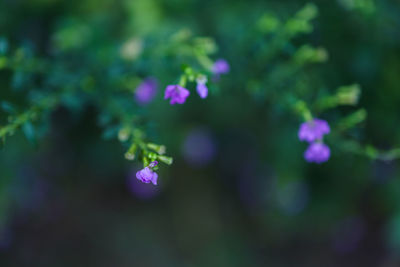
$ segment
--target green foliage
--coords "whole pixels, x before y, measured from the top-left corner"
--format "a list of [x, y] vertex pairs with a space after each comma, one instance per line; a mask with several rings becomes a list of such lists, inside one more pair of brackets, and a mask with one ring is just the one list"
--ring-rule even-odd
[[[154, 144], [149, 146], [146, 141], [145, 126], [142, 117], [138, 113], [140, 109], [134, 102], [131, 95], [142, 80], [135, 72], [146, 72], [147, 76], [156, 75], [158, 70], [165, 74], [164, 69], [159, 70], [152, 64], [147, 67], [147, 61], [159, 62], [164, 58], [175, 57], [177, 62], [171, 65], [176, 65], [183, 62], [193, 65], [193, 68], [185, 63], [179, 83], [184, 86], [189, 82], [195, 82], [196, 78], [209, 76], [213, 62], [209, 56], [216, 52], [216, 46], [212, 39], [201, 37], [193, 37], [189, 30], [180, 30], [168, 37], [168, 41], [156, 42], [151, 42], [141, 38], [130, 39], [122, 45], [119, 51], [116, 46], [108, 52], [113, 54], [114, 60], [105, 59], [102, 53], [86, 54], [86, 47], [92, 39], [90, 26], [74, 22], [65, 25], [53, 35], [52, 41], [58, 54], [63, 53], [71, 56], [61, 56], [46, 59], [32, 56], [31, 51], [21, 48], [4, 56], [3, 69], [11, 71], [16, 75], [20, 75], [23, 80], [18, 82], [18, 86], [14, 86], [15, 90], [27, 90], [24, 86], [30, 86], [25, 77], [40, 77], [43, 81], [38, 89], [30, 89], [27, 100], [31, 107], [26, 111], [9, 118], [9, 122], [0, 129], [0, 136], [4, 142], [6, 137], [14, 134], [17, 129], [21, 128], [28, 139], [32, 142], [36, 139], [35, 129], [33, 125], [41, 117], [42, 113], [49, 113], [61, 104], [78, 111], [87, 102], [97, 105], [101, 111], [99, 121], [104, 130], [103, 136], [108, 139], [118, 137], [122, 144], [130, 148], [124, 156], [130, 160], [136, 159], [136, 153], [146, 166], [149, 160], [158, 160], [167, 164], [172, 164], [172, 159], [163, 155], [160, 149], [155, 149]], [[10, 103], [2, 102], [3, 110], [15, 112]], [[84, 68], [77, 69], [78, 58], [87, 64]], [[132, 68], [132, 60], [139, 66]], [[143, 50], [145, 43], [147, 50]]]
[[[0, 41], [0, 67], [13, 73], [13, 90], [27, 91], [35, 78], [43, 81], [35, 88], [30, 88], [26, 101], [31, 107], [19, 114], [15, 114], [11, 104], [3, 101], [3, 110], [14, 113], [9, 118], [9, 122], [0, 129], [0, 136], [4, 141], [7, 136], [13, 135], [18, 128], [22, 129], [28, 139], [33, 143], [36, 138], [34, 122], [38, 120], [43, 112], [49, 112], [61, 104], [78, 111], [85, 103], [93, 103], [102, 111], [100, 123], [104, 130], [103, 136], [108, 139], [116, 136], [128, 148], [124, 158], [132, 160], [138, 157], [144, 161], [156, 159], [168, 163], [173, 162], [165, 158], [156, 148], [157, 156], [150, 153], [147, 146], [145, 126], [136, 106], [128, 98], [144, 77], [134, 73], [144, 73], [148, 76], [171, 77], [176, 73], [180, 64], [182, 73], [177, 83], [185, 87], [199, 79], [207, 79], [211, 74], [213, 60], [209, 57], [219, 49], [212, 38], [204, 37], [195, 37], [191, 31], [186, 28], [165, 36], [162, 30], [160, 36], [155, 35], [149, 30], [155, 27], [157, 19], [138, 32], [137, 36], [120, 43], [101, 43], [104, 33], [100, 32], [98, 27], [104, 23], [93, 18], [85, 21], [69, 18], [62, 21], [51, 36], [51, 45], [55, 52], [54, 56], [35, 56], [29, 46], [9, 50], [7, 40], [3, 37]], [[233, 77], [231, 83], [247, 84], [246, 88], [253, 94], [288, 110], [293, 110], [305, 120], [310, 120], [314, 114], [319, 117], [321, 112], [344, 105], [356, 106], [361, 92], [360, 85], [341, 86], [333, 95], [319, 93], [317, 98], [312, 96], [320, 89], [311, 83], [313, 73], [309, 71], [310, 66], [328, 61], [328, 52], [322, 47], [315, 48], [308, 44], [297, 46], [296, 38], [304, 34], [310, 34], [314, 29], [312, 21], [318, 16], [318, 8], [313, 4], [307, 4], [292, 16], [286, 19], [281, 19], [269, 12], [261, 16], [256, 22], [257, 26], [249, 36], [231, 44], [244, 54], [252, 55], [242, 59], [253, 72], [249, 75]], [[355, 127], [366, 119], [366, 109], [361, 109], [338, 120], [336, 132], [338, 136]], [[155, 11], [154, 3], [141, 1], [129, 4], [129, 10], [136, 14], [149, 10]], [[132, 23], [139, 26], [144, 25], [146, 20], [140, 16]], [[164, 59], [172, 68], [173, 72], [165, 76], [165, 70]], [[169, 78], [169, 83], [177, 79]], [[253, 44], [258, 44], [255, 51]], [[371, 155], [370, 151], [362, 154]], [[337, 139], [334, 143], [343, 142]], [[128, 25], [128, 32], [132, 30]]]
[[[340, 265], [350, 257], [353, 265], [378, 264], [378, 260], [354, 260], [360, 255], [367, 257], [394, 255], [381, 248], [386, 241], [395, 253], [399, 251], [399, 168], [396, 159], [400, 158], [399, 95], [399, 4], [393, 0], [352, 0], [316, 1], [312, 4], [297, 1], [181, 0], [6, 0], [0, 2], [0, 137], [5, 145], [0, 152], [0, 251], [2, 244], [2, 230], [16, 224], [16, 240], [24, 245], [9, 250], [19, 256], [9, 266], [25, 266], [37, 257], [49, 263], [58, 262], [63, 266], [75, 265], [58, 255], [63, 252], [69, 258], [76, 247], [74, 241], [69, 247], [70, 229], [77, 229], [77, 235], [84, 234], [97, 263], [117, 266], [244, 265], [292, 266], [294, 261], [310, 266]], [[299, 124], [318, 117], [329, 122], [332, 132], [322, 140], [331, 148], [331, 160], [321, 165], [307, 163], [302, 156], [307, 144], [298, 140]], [[152, 198], [128, 197], [131, 178], [136, 182], [135, 172], [157, 160], [160, 187], [144, 187], [156, 190]], [[344, 238], [344, 244], [354, 244], [341, 235], [340, 222], [349, 217], [356, 217], [365, 223], [355, 229], [368, 235], [359, 240], [359, 252], [344, 255], [333, 252], [332, 239]], [[199, 141], [187, 142], [197, 129], [212, 140], [215, 156], [207, 165], [195, 166], [188, 158], [188, 150], [195, 155], [208, 147]], [[155, 100], [142, 106], [133, 99], [137, 89], [148, 77], [157, 78], [159, 85]], [[168, 84], [181, 84], [192, 92], [185, 104], [172, 106], [162, 96]], [[224, 58], [230, 63], [231, 73], [215, 77], [211, 69], [217, 58]], [[207, 82], [209, 93], [208, 99], [200, 99], [195, 92], [197, 81]], [[296, 257], [275, 257], [274, 250]], [[141, 251], [150, 251], [158, 257], [149, 258]], [[45, 183], [44, 188], [37, 189], [34, 182]], [[171, 246], [171, 229], [177, 237]], [[42, 245], [30, 251], [39, 238]], [[52, 231], [65, 234], [55, 239]], [[44, 242], [49, 228], [48, 243]], [[46, 234], [39, 230], [43, 224]]]

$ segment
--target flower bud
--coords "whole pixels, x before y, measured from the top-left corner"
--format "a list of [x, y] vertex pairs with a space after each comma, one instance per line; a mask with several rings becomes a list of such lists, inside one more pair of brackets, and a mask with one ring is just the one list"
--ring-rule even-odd
[[153, 160], [157, 159], [157, 155], [158, 157], [157, 153], [151, 152], [149, 152], [147, 156], [148, 156], [149, 159], [153, 161]]
[[124, 142], [128, 140], [130, 136], [130, 130], [127, 128], [122, 128], [118, 133], [118, 139], [122, 142]]
[[157, 159], [164, 163], [168, 165], [171, 165], [173, 163], [173, 159], [172, 157], [168, 157], [163, 155], [158, 155]]
[[356, 105], [358, 102], [360, 96], [361, 90], [359, 85], [358, 84], [354, 84], [354, 85], [347, 86], [343, 86], [338, 89], [337, 96], [339, 104], [346, 105]]
[[148, 142], [147, 147], [150, 149], [156, 152], [161, 155], [165, 154], [166, 152], [166, 147], [163, 145], [158, 145], [153, 143], [149, 143]]
[[128, 160], [134, 160], [135, 158], [135, 156], [137, 148], [137, 144], [135, 143], [133, 144], [132, 144], [128, 151], [125, 154], [125, 158]]

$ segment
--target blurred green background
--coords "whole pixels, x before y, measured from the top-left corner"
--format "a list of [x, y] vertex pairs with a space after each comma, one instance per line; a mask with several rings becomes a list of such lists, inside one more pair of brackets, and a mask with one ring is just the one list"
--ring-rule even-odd
[[[95, 83], [106, 86], [109, 77], [120, 77], [123, 68], [140, 77], [155, 76], [160, 84], [155, 101], [146, 107], [136, 107], [135, 112], [143, 116], [149, 136], [168, 147], [168, 154], [174, 157], [174, 165], [160, 169], [158, 187], [137, 182], [134, 174], [143, 166], [124, 160], [125, 149], [115, 140], [105, 140], [97, 119], [103, 112], [102, 105], [93, 103], [87, 98], [64, 98], [63, 103], [46, 115], [47, 122], [37, 128], [44, 136], [33, 146], [20, 132], [8, 139], [0, 154], [0, 266], [311, 266], [400, 266], [400, 176], [398, 161], [372, 161], [365, 157], [340, 151], [331, 140], [332, 157], [327, 163], [320, 165], [307, 164], [302, 157], [306, 145], [298, 141], [296, 132], [301, 121], [288, 111], [280, 97], [295, 84], [303, 97], [310, 99], [343, 85], [358, 83], [362, 89], [360, 105], [368, 111], [368, 118], [348, 135], [364, 144], [370, 143], [381, 149], [388, 149], [400, 144], [400, 3], [395, 0], [351, 0], [313, 1], [320, 13], [312, 23], [313, 30], [274, 45], [279, 30], [262, 41], [258, 29], [275, 30], [274, 22], [260, 22], [264, 14], [286, 20], [309, 2], [298, 0], [286, 1], [192, 0], [0, 0], [0, 51], [23, 49], [24, 59], [36, 55], [56, 63], [43, 68], [58, 74], [44, 79], [25, 71], [0, 70], [0, 98], [15, 103], [22, 110], [27, 103], [26, 96], [46, 88], [56, 88], [61, 83], [72, 83], [91, 69], [104, 79]], [[168, 55], [163, 49], [163, 41], [175, 34], [213, 37], [219, 48], [216, 55], [230, 61], [231, 71], [212, 87], [209, 99], [190, 98], [183, 106], [171, 106], [162, 99], [165, 86], [177, 79], [183, 50], [180, 46]], [[325, 48], [329, 55], [326, 63], [307, 66], [294, 76], [288, 59], [303, 43]], [[349, 112], [350, 108], [344, 107], [324, 115], [330, 122]], [[7, 116], [2, 112], [1, 119], [4, 125]], [[115, 60], [119, 55], [125, 60]]]

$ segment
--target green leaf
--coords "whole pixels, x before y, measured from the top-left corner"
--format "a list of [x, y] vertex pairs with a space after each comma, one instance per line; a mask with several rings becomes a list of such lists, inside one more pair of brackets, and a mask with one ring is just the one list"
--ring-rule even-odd
[[363, 122], [366, 118], [367, 117], [367, 113], [365, 109], [360, 109], [356, 111], [340, 120], [340, 121], [337, 126], [340, 131], [342, 131], [353, 128], [354, 127], [358, 124]]
[[17, 112], [16, 108], [13, 104], [6, 101], [1, 101], [0, 104], [0, 108], [4, 111], [10, 114], [15, 114]]
[[36, 145], [37, 144], [36, 135], [34, 127], [31, 122], [28, 121], [22, 125], [22, 129], [24, 134], [28, 141], [34, 145]]
[[120, 129], [120, 126], [118, 125], [116, 126], [111, 126], [105, 129], [102, 135], [102, 138], [106, 140], [114, 139], [114, 138], [118, 136], [118, 133]]

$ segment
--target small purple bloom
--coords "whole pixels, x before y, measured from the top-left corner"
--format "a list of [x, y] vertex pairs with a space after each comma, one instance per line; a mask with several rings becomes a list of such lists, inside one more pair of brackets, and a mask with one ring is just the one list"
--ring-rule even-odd
[[304, 158], [309, 162], [322, 163], [327, 161], [330, 157], [330, 150], [328, 146], [323, 143], [315, 142], [316, 143], [311, 143], [307, 149], [304, 154]]
[[173, 105], [177, 103], [179, 104], [183, 104], [186, 100], [186, 99], [190, 94], [190, 92], [185, 88], [179, 85], [168, 85], [166, 88], [165, 92], [165, 96], [164, 99], [166, 99], [170, 98], [170, 104]]
[[218, 59], [214, 64], [212, 68], [212, 72], [217, 75], [222, 74], [228, 73], [230, 70], [230, 66], [228, 62], [226, 60], [222, 59]]
[[159, 194], [160, 190], [159, 186], [156, 187], [142, 182], [136, 178], [136, 171], [132, 170], [133, 171], [129, 173], [127, 181], [127, 187], [130, 192], [134, 195], [140, 199], [145, 200], [149, 200], [153, 198]]
[[147, 167], [141, 170], [136, 173], [136, 178], [144, 183], [152, 183], [155, 185], [157, 185], [158, 174], [151, 169], [149, 169], [154, 167], [159, 163], [156, 161], [154, 161]]
[[202, 77], [197, 79], [197, 89], [196, 87], [197, 92], [201, 98], [205, 99], [208, 95], [208, 89], [206, 85], [207, 79], [208, 78]]
[[135, 97], [136, 101], [140, 104], [147, 104], [151, 102], [154, 98], [157, 92], [157, 86], [158, 84], [156, 79], [154, 78], [147, 78], [137, 87], [135, 93]]
[[330, 129], [329, 125], [325, 120], [317, 119], [313, 119], [313, 120], [302, 123], [298, 132], [298, 134], [299, 140], [304, 141], [311, 142], [322, 139], [324, 135], [330, 133]]

